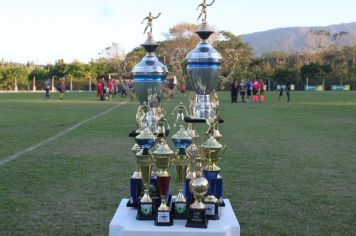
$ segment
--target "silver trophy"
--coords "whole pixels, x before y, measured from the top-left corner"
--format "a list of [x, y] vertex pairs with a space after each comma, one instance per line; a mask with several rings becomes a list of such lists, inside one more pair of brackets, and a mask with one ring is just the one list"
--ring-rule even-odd
[[190, 52], [188, 54], [186, 58], [187, 62], [187, 70], [188, 76], [193, 86], [196, 95], [193, 110], [192, 108], [193, 114], [191, 114], [191, 119], [207, 119], [214, 118], [216, 115], [215, 111], [214, 111], [210, 95], [214, 92], [216, 87], [217, 83], [218, 76], [221, 68], [222, 57], [219, 52], [214, 49], [211, 44], [208, 43], [207, 40], [214, 31], [210, 27], [203, 18], [203, 22], [199, 25], [196, 33], [200, 36], [201, 40], [196, 47]]
[[146, 104], [150, 108], [146, 114], [145, 120], [146, 120], [148, 126], [152, 132], [156, 133], [156, 128], [154, 124], [159, 120], [163, 112], [160, 103], [163, 98], [163, 89], [165, 85], [166, 81], [166, 77], [168, 72], [167, 67], [159, 61], [154, 52], [158, 46], [157, 42], [153, 39], [152, 34], [152, 20], [157, 18], [160, 14], [156, 17], [152, 17], [150, 13], [150, 15], [144, 19], [148, 21], [144, 34], [150, 27], [150, 29], [147, 34], [147, 40], [140, 46], [143, 46], [147, 52], [146, 56], [142, 58], [141, 62], [135, 65], [131, 73], [133, 77], [134, 83], [134, 88], [138, 99], [141, 104]]

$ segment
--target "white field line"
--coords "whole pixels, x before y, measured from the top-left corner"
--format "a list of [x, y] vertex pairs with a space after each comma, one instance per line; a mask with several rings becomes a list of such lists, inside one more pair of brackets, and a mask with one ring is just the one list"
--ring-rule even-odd
[[46, 144], [70, 132], [84, 124], [104, 115], [109, 113], [114, 110], [120, 106], [125, 104], [127, 102], [123, 102], [123, 103], [117, 105], [103, 112], [93, 116], [74, 125], [45, 140], [42, 141], [26, 149], [18, 152], [17, 153], [2, 160], [0, 160], [0, 166], [1, 166], [20, 157], [20, 156]]

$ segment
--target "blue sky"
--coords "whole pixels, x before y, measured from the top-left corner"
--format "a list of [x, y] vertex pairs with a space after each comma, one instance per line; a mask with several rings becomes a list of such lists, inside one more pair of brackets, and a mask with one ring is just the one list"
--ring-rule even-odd
[[[158, 40], [164, 39], [163, 33], [168, 32], [169, 28], [178, 23], [184, 22], [197, 23], [196, 19], [199, 14], [195, 9], [202, 0], [63, 0], [0, 0], [0, 59], [17, 62], [53, 63], [56, 59], [63, 58], [67, 63], [75, 59], [85, 62], [97, 57], [98, 53], [113, 42], [117, 43], [127, 52], [144, 41], [145, 37], [142, 33], [145, 27], [140, 23], [150, 10], [154, 14], [162, 12], [160, 19], [155, 22], [154, 31], [154, 37]], [[304, 26], [323, 26], [331, 24], [347, 23], [356, 21], [356, 1], [350, 0], [272, 0], [268, 1], [260, 0], [216, 0], [213, 6], [208, 9], [208, 22], [220, 30], [227, 30], [237, 34], [243, 34], [261, 31], [279, 27]]]

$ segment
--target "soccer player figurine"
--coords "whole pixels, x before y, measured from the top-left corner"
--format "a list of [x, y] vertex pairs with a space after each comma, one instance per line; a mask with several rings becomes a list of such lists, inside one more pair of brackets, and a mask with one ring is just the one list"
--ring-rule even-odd
[[188, 111], [187, 110], [183, 104], [183, 102], [179, 102], [181, 103], [172, 110], [172, 115], [174, 115], [174, 113], [177, 109], [177, 115], [176, 120], [174, 124], [174, 126], [175, 128], [178, 122], [179, 124], [179, 126], [184, 124], [184, 112], [185, 110], [185, 114], [188, 115]]
[[156, 17], [153, 17], [151, 12], [149, 12], [149, 15], [143, 19], [142, 23], [141, 23], [142, 25], [145, 21], [146, 20], [147, 20], [147, 24], [146, 26], [143, 34], [145, 34], [149, 27], [149, 29], [150, 29], [148, 33], [150, 36], [152, 33], [152, 24], [153, 20], [158, 18], [161, 14], [160, 12]]
[[203, 22], [206, 22], [207, 14], [207, 10], [206, 12], [207, 7], [212, 5], [215, 1], [216, 0], [214, 0], [209, 4], [206, 3], [206, 0], [202, 0], [204, 1], [200, 4], [198, 6], [196, 10], [198, 10], [201, 6], [201, 12], [197, 20], [198, 22], [200, 18], [204, 15], [204, 17], [202, 19]]
[[165, 115], [162, 114], [158, 120], [154, 123], [154, 126], [156, 126], [158, 131], [157, 132], [156, 136], [159, 137], [164, 137], [162, 138], [166, 137], [166, 130], [165, 125], [167, 128], [167, 130], [170, 130], [170, 127], [168, 122], [166, 118], [165, 119]]

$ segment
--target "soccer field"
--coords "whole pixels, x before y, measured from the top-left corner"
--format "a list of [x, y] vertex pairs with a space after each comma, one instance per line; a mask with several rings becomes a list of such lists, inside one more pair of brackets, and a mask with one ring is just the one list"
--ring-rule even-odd
[[[229, 147], [218, 164], [221, 168], [225, 186], [224, 195], [229, 198], [240, 223], [242, 235], [353, 235], [356, 231], [356, 92], [292, 92], [292, 102], [278, 101], [278, 92], [266, 93], [266, 102], [262, 104], [243, 103], [231, 104], [229, 93], [220, 93], [221, 114], [226, 122], [218, 127], [223, 136], [221, 142]], [[135, 126], [135, 113], [139, 103], [118, 98], [105, 102], [98, 102], [94, 93], [66, 93], [64, 101], [58, 100], [58, 94], [51, 94], [50, 101], [43, 100], [43, 94], [0, 94], [0, 235], [107, 235], [109, 223], [121, 199], [129, 196], [129, 179], [134, 170], [135, 160], [130, 150], [134, 142], [127, 135]], [[181, 100], [187, 104], [188, 98], [180, 95], [171, 101], [163, 103], [172, 129], [171, 134], [177, 132], [173, 127], [174, 117], [170, 112]], [[206, 125], [199, 125], [200, 142], [205, 141]], [[171, 184], [175, 186], [175, 170]]]

